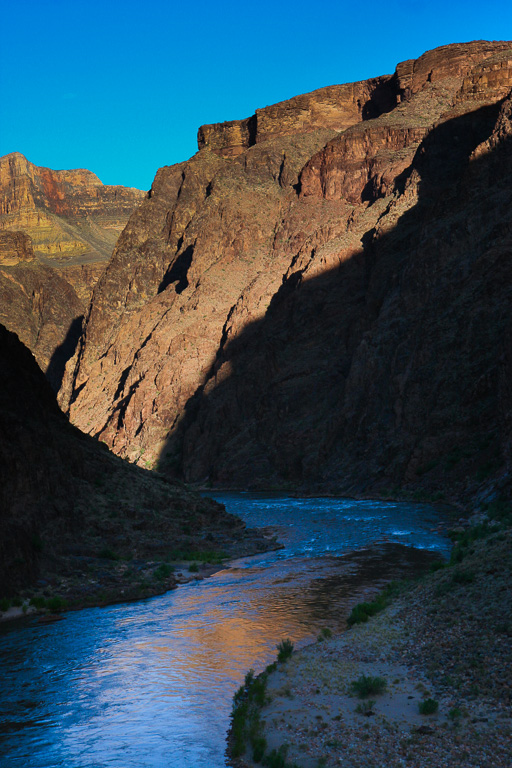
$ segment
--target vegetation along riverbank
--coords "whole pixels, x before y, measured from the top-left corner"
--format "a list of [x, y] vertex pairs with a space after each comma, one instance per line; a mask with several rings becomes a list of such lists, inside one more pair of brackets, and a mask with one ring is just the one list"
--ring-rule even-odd
[[296, 653], [281, 644], [278, 661], [257, 677], [250, 673], [234, 700], [228, 751], [231, 765], [240, 768], [264, 765], [273, 768], [301, 768], [379, 766], [390, 768], [458, 765], [477, 768], [508, 768], [512, 763], [512, 517], [510, 505], [496, 501], [472, 519], [470, 525], [453, 533], [454, 545], [450, 561], [433, 566], [430, 572], [415, 582], [390, 585], [372, 601], [356, 605], [347, 619], [347, 630], [334, 637], [327, 626], [316, 642]]

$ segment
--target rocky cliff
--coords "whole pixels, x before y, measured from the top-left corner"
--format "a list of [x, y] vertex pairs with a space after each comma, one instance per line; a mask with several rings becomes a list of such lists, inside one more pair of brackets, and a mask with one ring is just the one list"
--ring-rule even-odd
[[95, 175], [86, 170], [58, 171], [35, 166], [18, 152], [0, 158], [0, 322], [16, 333], [32, 351], [56, 391], [60, 386], [65, 363], [73, 353], [81, 328], [81, 323], [95, 285], [130, 214], [144, 195], [142, 191], [120, 187], [104, 186]]
[[68, 368], [61, 399], [75, 425], [106, 441], [121, 456], [195, 480], [232, 485], [280, 485], [347, 492], [393, 492], [399, 485], [433, 492], [448, 487], [452, 496], [489, 492], [494, 483], [507, 484], [510, 408], [507, 341], [510, 322], [510, 87], [512, 43], [479, 41], [440, 48], [398, 65], [394, 75], [345, 86], [334, 86], [259, 111], [248, 120], [199, 129], [199, 153], [186, 163], [159, 170], [147, 201], [133, 214], [94, 293], [79, 348]]
[[23, 231], [31, 237], [36, 255], [61, 262], [101, 261], [109, 258], [116, 240], [133, 210], [146, 194], [142, 191], [125, 187], [103, 185], [96, 175], [85, 169], [57, 171], [36, 166], [27, 160], [22, 154], [15, 152], [0, 158], [0, 229]]
[[240, 554], [263, 547], [261, 537], [254, 536], [219, 504], [192, 493], [179, 484], [125, 463], [101, 445], [71, 426], [58, 407], [53, 393], [30, 352], [13, 333], [0, 326], [0, 594], [4, 597], [18, 594], [25, 587], [42, 584], [54, 594], [65, 596], [79, 604], [151, 594], [172, 586], [176, 581], [169, 566], [159, 567], [176, 549]]

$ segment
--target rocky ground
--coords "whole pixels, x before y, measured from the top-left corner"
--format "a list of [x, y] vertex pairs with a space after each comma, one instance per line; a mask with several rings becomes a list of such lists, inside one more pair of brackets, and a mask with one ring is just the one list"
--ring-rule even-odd
[[[343, 766], [347, 768], [382, 768], [464, 766], [479, 768], [508, 768], [512, 761], [512, 529], [496, 520], [489, 525], [478, 525], [459, 535], [450, 564], [409, 585], [387, 592], [388, 607], [336, 636], [321, 636], [318, 642], [296, 653], [264, 674], [263, 694], [251, 682], [240, 696], [237, 709], [249, 702], [247, 714], [242, 712], [242, 738], [235, 739], [236, 714], [230, 740], [232, 765], [314, 768], [322, 766]], [[354, 689], [365, 675], [368, 691], [361, 697]], [[382, 678], [384, 690], [378, 692], [379, 685], [367, 678]]]

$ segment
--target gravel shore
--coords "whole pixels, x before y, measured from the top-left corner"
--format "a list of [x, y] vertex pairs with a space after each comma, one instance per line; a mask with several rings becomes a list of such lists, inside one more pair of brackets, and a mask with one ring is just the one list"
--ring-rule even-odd
[[[247, 727], [246, 753], [231, 760], [239, 768], [260, 765], [318, 768], [322, 766], [342, 766], [346, 768], [401, 768], [405, 766], [436, 768], [459, 765], [469, 768], [510, 768], [512, 760], [512, 531], [490, 528], [483, 537], [458, 548], [452, 564], [426, 576], [403, 591], [383, 611], [336, 637], [325, 638], [298, 652], [266, 675], [265, 703], [253, 711], [252, 738]], [[384, 678], [386, 690], [359, 699], [351, 685], [363, 676]], [[255, 734], [265, 746], [263, 758], [255, 752], [259, 762], [253, 761]], [[435, 712], [421, 715], [429, 699]], [[233, 754], [233, 731], [229, 741]]]

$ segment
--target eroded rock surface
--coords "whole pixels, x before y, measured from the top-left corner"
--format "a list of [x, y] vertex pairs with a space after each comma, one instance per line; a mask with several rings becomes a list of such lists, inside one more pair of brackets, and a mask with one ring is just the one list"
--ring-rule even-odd
[[36, 255], [59, 261], [80, 260], [96, 261], [107, 260], [110, 256], [116, 240], [133, 210], [146, 194], [142, 191], [125, 187], [103, 185], [96, 175], [84, 169], [58, 171], [33, 165], [21, 153], [15, 152], [0, 158], [0, 229], [23, 231], [31, 237]]
[[158, 171], [148, 200], [133, 214], [94, 293], [79, 350], [68, 368], [61, 399], [75, 425], [107, 442], [116, 453], [148, 466], [159, 465], [190, 480], [233, 485], [286, 485], [347, 492], [392, 489], [397, 486], [451, 489], [452, 496], [506, 481], [507, 399], [502, 369], [510, 317], [510, 100], [511, 42], [478, 42], [443, 47], [398, 66], [394, 75], [346, 86], [334, 86], [258, 111], [250, 120], [200, 128], [198, 154], [188, 162]]
[[139, 190], [103, 185], [95, 175], [86, 170], [56, 171], [35, 166], [18, 152], [0, 158], [0, 322], [16, 333], [31, 350], [56, 391], [60, 388], [65, 364], [74, 351], [81, 329], [81, 324], [95, 284], [102, 273], [116, 241], [130, 214], [145, 194]]

